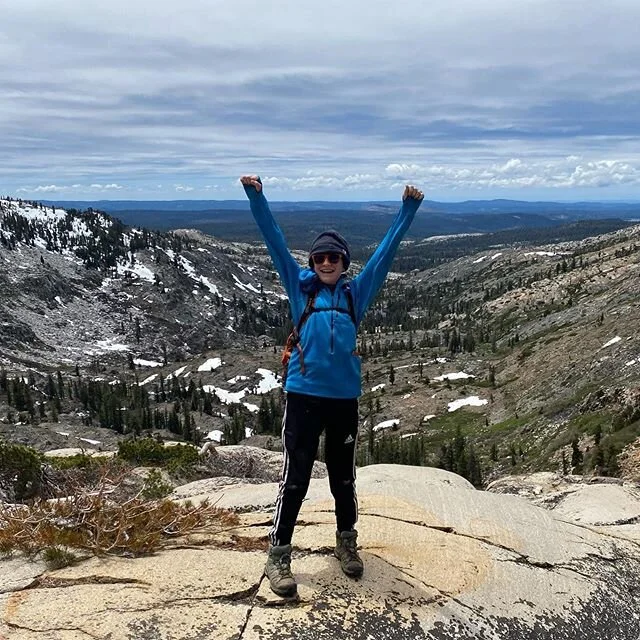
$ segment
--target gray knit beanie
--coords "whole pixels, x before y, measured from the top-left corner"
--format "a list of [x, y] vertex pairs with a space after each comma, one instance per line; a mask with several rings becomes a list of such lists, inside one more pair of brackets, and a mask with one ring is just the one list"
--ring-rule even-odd
[[312, 255], [320, 253], [337, 253], [342, 255], [345, 271], [350, 263], [350, 253], [348, 245], [343, 236], [334, 230], [328, 230], [320, 233], [313, 242], [309, 254], [309, 266], [313, 269]]

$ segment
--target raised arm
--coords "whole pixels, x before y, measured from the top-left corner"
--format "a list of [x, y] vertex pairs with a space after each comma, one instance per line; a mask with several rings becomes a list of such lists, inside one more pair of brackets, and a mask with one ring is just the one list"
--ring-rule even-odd
[[358, 276], [352, 281], [355, 292], [356, 315], [357, 323], [361, 321], [367, 309], [382, 285], [391, 266], [395, 254], [402, 239], [409, 228], [418, 209], [424, 197], [422, 192], [415, 187], [406, 185], [403, 195], [403, 201], [399, 211], [383, 239]]
[[240, 180], [249, 199], [251, 211], [262, 234], [275, 267], [279, 274], [285, 289], [290, 299], [292, 299], [292, 294], [298, 286], [299, 275], [302, 268], [296, 261], [289, 251], [283, 234], [273, 217], [263, 191], [259, 176], [242, 176]]

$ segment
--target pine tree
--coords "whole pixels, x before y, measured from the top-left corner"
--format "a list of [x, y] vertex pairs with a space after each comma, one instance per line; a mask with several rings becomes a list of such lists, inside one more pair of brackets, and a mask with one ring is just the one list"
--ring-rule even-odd
[[257, 429], [257, 433], [270, 433], [272, 425], [268, 402], [266, 396], [263, 395], [259, 408], [258, 414]]
[[578, 437], [579, 436], [575, 435], [571, 443], [572, 451], [571, 464], [572, 468], [572, 472], [576, 474], [581, 474], [583, 470], [583, 461], [584, 457], [579, 447], [579, 442]]
[[208, 415], [212, 415], [213, 411], [212, 400], [211, 394], [207, 392], [203, 392], [203, 412]]
[[58, 369], [57, 374], [57, 382], [58, 394], [61, 399], [64, 398], [64, 384], [61, 372]]
[[188, 403], [184, 403], [183, 408], [183, 412], [182, 435], [184, 440], [188, 442], [194, 440], [195, 431], [193, 428], [190, 410]]
[[613, 443], [609, 443], [606, 448], [605, 457], [605, 464], [606, 474], [612, 476], [616, 476], [620, 471], [617, 458], [617, 452]]
[[602, 437], [602, 426], [599, 422], [595, 427], [594, 438], [594, 443], [596, 446], [599, 445]]
[[602, 447], [598, 443], [594, 448], [593, 455], [593, 466], [597, 473], [604, 473], [605, 454]]
[[516, 466], [517, 462], [517, 454], [516, 449], [514, 443], [510, 443], [509, 454], [512, 466]]

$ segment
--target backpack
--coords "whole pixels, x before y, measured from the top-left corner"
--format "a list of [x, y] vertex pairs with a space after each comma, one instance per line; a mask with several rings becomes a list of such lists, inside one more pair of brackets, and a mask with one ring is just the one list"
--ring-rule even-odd
[[318, 309], [315, 306], [315, 300], [317, 296], [317, 290], [312, 292], [308, 297], [305, 307], [297, 324], [293, 329], [287, 338], [282, 356], [283, 373], [282, 378], [283, 387], [285, 386], [289, 362], [294, 348], [299, 351], [301, 373], [304, 375], [305, 371], [302, 347], [300, 345], [300, 333], [303, 326], [306, 321], [312, 313], [320, 311], [336, 311], [344, 313], [348, 313], [354, 325], [357, 329], [357, 323], [355, 313], [355, 308], [350, 285], [347, 281], [342, 287], [345, 293], [348, 304], [348, 310], [338, 307], [329, 307]]

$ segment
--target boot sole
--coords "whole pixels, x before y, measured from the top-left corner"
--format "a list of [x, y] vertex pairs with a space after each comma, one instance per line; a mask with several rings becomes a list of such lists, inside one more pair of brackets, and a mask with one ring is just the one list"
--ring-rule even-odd
[[297, 595], [297, 584], [295, 584], [291, 587], [286, 589], [279, 589], [279, 590], [272, 585], [266, 572], [262, 573], [266, 579], [269, 580], [269, 585], [272, 592], [277, 595], [281, 597], [292, 597]]
[[296, 587], [292, 589], [282, 590], [277, 590], [271, 586], [270, 587], [272, 591], [272, 592], [281, 597], [292, 597], [297, 595], [297, 585]]
[[[347, 576], [351, 578], [358, 578], [362, 577], [363, 573], [363, 568], [354, 572], [347, 571], [343, 566], [341, 561], [340, 564], [342, 572]], [[334, 551], [334, 556], [340, 561], [340, 558], [338, 554]]]

